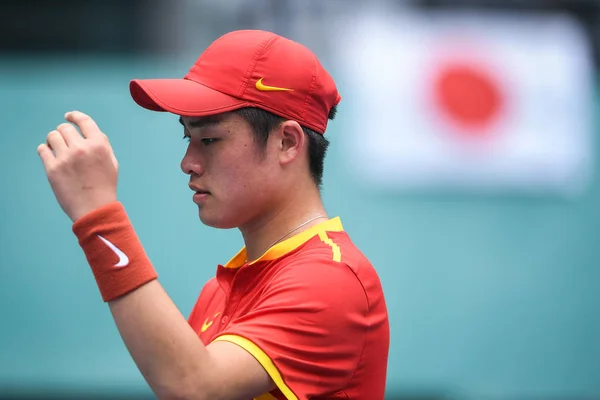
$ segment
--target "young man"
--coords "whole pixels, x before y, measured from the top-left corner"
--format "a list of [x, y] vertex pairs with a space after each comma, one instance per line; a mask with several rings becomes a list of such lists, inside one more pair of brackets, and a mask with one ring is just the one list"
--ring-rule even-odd
[[[164, 291], [116, 193], [118, 165], [108, 140], [90, 117], [78, 111], [68, 112], [66, 122], [47, 135], [47, 142], [37, 149], [58, 202], [74, 223], [73, 228], [125, 344], [150, 387], [160, 399], [384, 399], [390, 331], [385, 301], [377, 273], [343, 230], [340, 218], [328, 218], [321, 200], [319, 189], [327, 141], [323, 136], [341, 98], [331, 77], [307, 47], [265, 31], [235, 31], [221, 37], [204, 51], [184, 79], [133, 80], [129, 86], [133, 99], [144, 108], [178, 114], [190, 144], [181, 163], [203, 224], [219, 228], [239, 228], [246, 246], [224, 266], [218, 265], [216, 276], [205, 285], [187, 321]], [[198, 247], [198, 254], [208, 250]]]

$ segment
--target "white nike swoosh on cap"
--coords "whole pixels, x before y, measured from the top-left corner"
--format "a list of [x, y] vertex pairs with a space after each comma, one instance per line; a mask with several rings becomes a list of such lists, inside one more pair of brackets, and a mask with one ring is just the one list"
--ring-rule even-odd
[[113, 266], [118, 267], [124, 267], [128, 265], [129, 263], [129, 259], [127, 255], [108, 240], [103, 237], [99, 235], [96, 235], [119, 257], [119, 261]]

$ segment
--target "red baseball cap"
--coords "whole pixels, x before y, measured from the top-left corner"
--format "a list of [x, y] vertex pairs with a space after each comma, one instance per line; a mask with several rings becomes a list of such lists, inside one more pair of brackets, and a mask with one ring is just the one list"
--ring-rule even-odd
[[241, 30], [228, 33], [215, 40], [199, 57], [183, 79], [135, 79], [130, 82], [130, 93], [137, 104], [149, 110], [170, 112], [181, 116], [205, 116], [234, 110], [245, 107], [257, 107], [287, 119], [295, 120], [301, 125], [323, 134], [326, 129], [330, 110], [341, 101], [341, 97], [332, 78], [312, 52], [305, 46], [271, 32], [256, 30]]

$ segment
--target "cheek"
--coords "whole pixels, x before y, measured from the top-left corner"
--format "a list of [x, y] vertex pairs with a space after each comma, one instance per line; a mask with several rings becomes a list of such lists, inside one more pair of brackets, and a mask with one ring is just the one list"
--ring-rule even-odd
[[250, 198], [255, 202], [271, 196], [273, 187], [276, 181], [273, 168], [269, 166], [268, 160], [262, 160], [251, 156], [243, 155], [245, 156], [231, 157], [237, 161], [228, 165], [218, 173], [223, 182], [228, 182], [222, 188], [227, 196], [233, 198], [246, 201]]
[[264, 168], [260, 165], [246, 164], [248, 165], [239, 165], [235, 170], [231, 171], [232, 175], [232, 180], [236, 182], [236, 188], [233, 188], [238, 192], [242, 192], [247, 194], [251, 194], [255, 197], [260, 197], [263, 192], [270, 190], [271, 179], [270, 172], [271, 172], [268, 168]]

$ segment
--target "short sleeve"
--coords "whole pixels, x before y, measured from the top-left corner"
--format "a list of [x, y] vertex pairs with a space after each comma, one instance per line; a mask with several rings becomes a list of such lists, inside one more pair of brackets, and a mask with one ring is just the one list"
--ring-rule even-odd
[[360, 281], [351, 269], [345, 264], [331, 260], [304, 262], [300, 258], [279, 270], [266, 287], [260, 300], [250, 312], [232, 322], [215, 340], [230, 341], [246, 349], [260, 362], [287, 399], [304, 399], [338, 392], [347, 385], [356, 369], [361, 356], [368, 327], [367, 321], [368, 307], [367, 297]]

